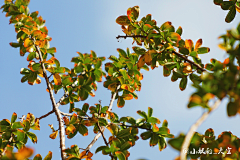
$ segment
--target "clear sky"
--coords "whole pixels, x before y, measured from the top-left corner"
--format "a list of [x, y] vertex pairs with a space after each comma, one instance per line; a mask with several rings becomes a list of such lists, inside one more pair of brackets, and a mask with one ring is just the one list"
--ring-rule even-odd
[[[183, 31], [182, 39], [192, 39], [195, 43], [199, 38], [203, 38], [203, 46], [210, 47], [211, 50], [209, 54], [200, 56], [205, 64], [212, 58], [216, 58], [222, 61], [227, 55], [221, 50], [217, 46], [219, 42], [218, 37], [226, 32], [226, 30], [237, 26], [240, 18], [239, 12], [232, 23], [228, 24], [224, 21], [227, 12], [223, 11], [210, 0], [167, 0], [144, 0], [118, 1], [104, 0], [98, 1], [88, 0], [73, 0], [69, 1], [65, 0], [42, 0], [40, 1], [31, 1], [29, 7], [31, 12], [36, 11], [46, 20], [46, 25], [49, 31], [49, 35], [53, 38], [50, 45], [57, 48], [56, 58], [58, 58], [62, 66], [72, 68], [71, 58], [77, 55], [76, 51], [89, 54], [92, 49], [100, 56], [108, 57], [112, 55], [118, 56], [117, 48], [121, 48], [125, 50], [128, 46], [132, 51], [132, 39], [117, 41], [116, 36], [123, 34], [119, 25], [115, 23], [115, 19], [119, 16], [125, 14], [128, 8], [137, 5], [140, 7], [140, 18], [148, 14], [152, 14], [153, 19], [156, 19], [158, 26], [167, 21], [171, 21], [175, 28], [182, 25]], [[29, 112], [38, 117], [48, 112], [52, 109], [51, 103], [44, 79], [40, 85], [31, 86], [26, 83], [21, 83], [20, 68], [27, 68], [28, 63], [26, 57], [20, 57], [19, 53], [19, 49], [12, 48], [8, 43], [16, 41], [16, 35], [13, 25], [9, 25], [9, 18], [6, 18], [4, 14], [0, 14], [0, 50], [1, 54], [0, 63], [1, 74], [0, 83], [0, 119], [10, 119], [13, 112], [17, 113], [19, 117], [25, 115]], [[136, 118], [140, 118], [136, 113], [137, 110], [147, 111], [148, 106], [154, 109], [153, 115], [161, 120], [167, 119], [171, 133], [178, 137], [180, 132], [186, 133], [191, 125], [200, 117], [204, 110], [199, 107], [192, 109], [187, 109], [187, 105], [189, 97], [195, 90], [189, 83], [185, 91], [179, 91], [179, 81], [175, 82], [171, 82], [170, 77], [167, 78], [163, 77], [162, 66], [152, 71], [143, 71], [144, 75], [142, 82], [142, 90], [138, 94], [138, 100], [126, 101], [125, 108], [118, 109], [115, 102], [112, 110], [122, 116], [132, 116]], [[50, 149], [53, 153], [53, 160], [60, 159], [59, 139], [52, 140], [49, 137], [51, 130], [48, 124], [52, 124], [58, 129], [56, 116], [54, 114], [40, 121], [41, 131], [34, 131], [38, 137], [38, 143], [34, 144], [29, 140], [27, 145], [35, 148], [35, 154], [41, 153], [44, 158]], [[210, 127], [214, 129], [216, 134], [220, 134], [223, 131], [231, 131], [235, 135], [240, 136], [240, 130], [235, 126], [239, 126], [240, 120], [239, 116], [228, 118], [226, 111], [226, 99], [220, 106], [200, 127], [197, 132], [203, 133]], [[141, 158], [146, 158], [150, 160], [161, 159], [173, 159], [179, 154], [169, 146], [160, 153], [157, 146], [149, 147], [149, 141], [139, 139], [134, 147], [130, 149], [130, 155], [129, 160], [135, 160]], [[101, 100], [103, 105], [108, 105], [110, 101], [110, 91], [103, 88], [103, 83], [98, 83], [99, 88], [94, 98], [89, 98], [87, 101], [76, 103], [76, 107], [80, 107], [86, 102], [92, 105]], [[85, 148], [91, 141], [94, 136], [90, 127], [88, 136], [84, 137], [79, 134], [72, 139], [66, 141], [66, 148], [76, 143], [80, 148]], [[94, 160], [110, 159], [110, 158], [99, 153], [93, 156]], [[98, 146], [105, 145], [101, 137], [91, 150], [93, 153]], [[67, 112], [69, 107], [61, 105], [60, 110]], [[59, 92], [55, 97], [57, 101], [62, 96], [63, 92]], [[105, 134], [109, 135], [108, 130]]]

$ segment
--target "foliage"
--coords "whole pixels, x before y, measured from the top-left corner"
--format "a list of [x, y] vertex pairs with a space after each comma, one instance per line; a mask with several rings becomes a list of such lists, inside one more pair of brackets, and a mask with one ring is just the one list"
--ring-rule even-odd
[[[60, 146], [62, 159], [82, 159], [91, 160], [93, 155], [90, 149], [94, 142], [81, 152], [76, 144], [66, 148], [64, 142], [65, 133], [69, 140], [78, 134], [87, 137], [90, 125], [97, 138], [102, 136], [106, 145], [98, 147], [95, 153], [101, 152], [105, 155], [109, 155], [113, 159], [126, 160], [130, 155], [129, 149], [134, 146], [139, 137], [139, 129], [143, 130], [140, 136], [144, 141], [149, 139], [149, 146], [158, 146], [161, 152], [167, 145], [166, 138], [171, 138], [168, 142], [172, 147], [180, 151], [186, 135], [181, 134], [176, 138], [170, 133], [167, 120], [164, 120], [161, 126], [158, 118], [152, 116], [153, 110], [150, 106], [147, 112], [142, 111], [136, 111], [142, 117], [138, 119], [131, 117], [119, 117], [117, 113], [111, 111], [113, 101], [117, 99], [117, 107], [125, 107], [125, 101], [138, 98], [136, 91], [141, 91], [142, 69], [149, 71], [163, 65], [163, 77], [171, 76], [171, 81], [175, 82], [179, 79], [179, 89], [184, 91], [189, 80], [197, 90], [190, 97], [188, 107], [202, 106], [210, 113], [213, 108], [210, 103], [217, 99], [228, 98], [227, 112], [228, 116], [234, 116], [240, 112], [239, 98], [240, 92], [239, 68], [240, 24], [234, 29], [227, 31], [226, 35], [219, 36], [224, 41], [218, 46], [227, 52], [229, 56], [223, 63], [211, 58], [211, 63], [203, 64], [198, 54], [207, 54], [211, 49], [202, 46], [202, 38], [195, 43], [190, 39], [183, 40], [181, 36], [183, 31], [181, 26], [176, 29], [171, 22], [166, 22], [159, 26], [150, 14], [138, 20], [140, 10], [138, 6], [129, 8], [126, 15], [119, 16], [116, 21], [121, 27], [126, 36], [120, 36], [116, 38], [125, 38], [130, 37], [137, 46], [131, 47], [135, 53], [131, 53], [129, 48], [125, 50], [118, 48], [119, 57], [112, 55], [108, 58], [111, 62], [105, 63], [105, 71], [101, 68], [106, 57], [100, 57], [92, 50], [90, 54], [77, 52], [78, 56], [72, 58], [73, 68], [62, 67], [55, 56], [56, 48], [49, 45], [51, 39], [48, 35], [48, 30], [42, 17], [38, 15], [38, 11], [30, 13], [28, 8], [29, 0], [5, 0], [5, 4], [1, 8], [6, 13], [6, 17], [10, 17], [10, 24], [14, 24], [17, 35], [17, 43], [11, 41], [10, 46], [20, 49], [20, 56], [27, 54], [27, 60], [29, 64], [26, 68], [22, 68], [20, 72], [23, 76], [20, 82], [27, 82], [31, 85], [40, 84], [42, 79], [46, 81], [47, 87], [53, 106], [53, 110], [39, 118], [35, 118], [33, 114], [29, 113], [19, 121], [16, 122], [17, 114], [13, 113], [11, 120], [3, 119], [0, 123], [0, 151], [2, 159], [28, 159], [33, 153], [33, 149], [25, 147], [29, 137], [33, 143], [37, 143], [37, 136], [28, 130], [40, 130], [39, 120], [55, 112], [59, 123], [59, 129], [54, 129], [53, 125], [49, 125], [52, 130], [51, 139], [55, 139], [60, 134]], [[213, 129], [208, 129], [204, 135], [195, 132], [191, 139], [189, 150], [198, 150], [199, 155], [185, 151], [190, 158], [212, 159], [222, 159], [227, 157], [233, 159], [239, 159], [239, 139], [230, 132], [223, 132], [216, 140]], [[105, 77], [103, 84], [112, 94], [109, 106], [102, 106], [101, 102], [91, 105], [86, 103], [80, 108], [75, 107], [75, 103], [86, 100], [90, 96], [94, 97], [97, 89], [97, 82], [102, 82]], [[222, 10], [230, 10], [225, 21], [230, 22], [235, 18], [236, 10], [240, 12], [239, 0], [228, 1], [214, 0], [215, 5], [221, 5]], [[56, 95], [63, 88], [64, 96], [56, 103], [53, 96], [53, 90]], [[61, 105], [69, 105], [69, 113], [63, 113], [57, 107]], [[219, 148], [223, 149], [224, 154], [200, 154], [200, 151], [210, 150], [214, 153], [220, 153]], [[103, 133], [106, 128], [113, 134], [107, 140]], [[53, 158], [50, 150], [44, 160]], [[33, 160], [43, 159], [41, 155], [37, 154]], [[19, 152], [13, 152], [14, 146]], [[228, 154], [229, 147], [233, 153]]]

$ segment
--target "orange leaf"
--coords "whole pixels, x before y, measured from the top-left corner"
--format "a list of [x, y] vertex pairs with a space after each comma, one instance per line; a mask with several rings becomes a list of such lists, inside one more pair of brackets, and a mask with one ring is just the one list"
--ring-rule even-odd
[[185, 42], [185, 49], [186, 47], [189, 51], [190, 53], [193, 49], [193, 41], [190, 39], [186, 39]]
[[202, 39], [200, 39], [196, 42], [194, 51], [197, 51], [198, 48], [201, 47], [202, 43]]
[[194, 95], [190, 97], [190, 102], [197, 103], [195, 104], [200, 104], [202, 102], [202, 98], [201, 97], [197, 95]]
[[38, 77], [37, 76], [36, 83], [39, 84], [41, 83], [41, 79]]
[[60, 85], [62, 83], [61, 78], [59, 74], [55, 73], [53, 76], [55, 85]]
[[30, 35], [32, 33], [26, 28], [21, 28], [22, 31], [27, 34]]
[[49, 136], [51, 139], [55, 139], [56, 138], [58, 134], [58, 130], [54, 132]]
[[69, 125], [69, 118], [65, 116], [63, 118], [65, 125]]
[[226, 58], [223, 63], [226, 65], [230, 62], [229, 58]]
[[40, 40], [44, 40], [45, 39], [47, 35], [41, 31], [39, 30], [34, 30], [36, 31], [32, 31], [34, 32], [32, 33], [35, 38]]
[[15, 155], [16, 159], [18, 160], [22, 160], [30, 157], [33, 153], [33, 149], [29, 148], [25, 148], [27, 147], [20, 149]]
[[121, 89], [129, 90], [129, 85], [125, 84], [123, 84], [122, 86], [121, 84]]
[[139, 68], [143, 67], [145, 63], [145, 55], [142, 55], [138, 61], [137, 66]]
[[133, 95], [131, 94], [127, 94], [123, 95], [123, 97], [124, 100], [129, 100], [133, 99]]

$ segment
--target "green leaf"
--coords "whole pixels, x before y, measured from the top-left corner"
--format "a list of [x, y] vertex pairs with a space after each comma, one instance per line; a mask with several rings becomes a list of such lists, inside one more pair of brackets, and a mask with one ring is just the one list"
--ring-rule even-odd
[[189, 55], [189, 50], [186, 48], [185, 47], [181, 47], [179, 50], [179, 52], [185, 55]]
[[148, 118], [152, 116], [153, 110], [151, 107], [148, 107]]
[[159, 136], [155, 133], [153, 133], [150, 140], [150, 146], [154, 146], [157, 145], [159, 138]]
[[82, 134], [84, 136], [88, 135], [88, 130], [86, 126], [82, 124], [79, 125], [79, 130], [78, 130], [80, 134]]
[[236, 115], [239, 109], [239, 105], [238, 104], [233, 102], [229, 102], [227, 106], [227, 113], [229, 117], [234, 116]]
[[36, 57], [36, 52], [32, 52], [28, 55], [27, 60], [27, 61], [31, 61], [32, 60]]
[[12, 115], [11, 119], [11, 123], [14, 123], [15, 122], [17, 118], [17, 114], [14, 112]]
[[117, 51], [118, 51], [120, 56], [126, 58], [127, 57], [127, 53], [122, 49], [118, 48]]
[[216, 5], [220, 5], [223, 1], [224, 0], [214, 0], [214, 4]]
[[176, 32], [177, 33], [181, 36], [183, 31], [181, 26], [180, 25]]
[[181, 91], [185, 90], [185, 89], [187, 85], [187, 77], [186, 76], [182, 78], [180, 82], [179, 87]]
[[39, 154], [38, 154], [32, 159], [35, 160], [42, 160], [42, 156]]
[[229, 10], [232, 5], [233, 7], [235, 3], [232, 1], [224, 1], [220, 4], [222, 9], [225, 10]]
[[115, 62], [119, 62], [118, 58], [116, 56], [112, 55], [108, 58], [111, 60]]
[[231, 6], [230, 9], [230, 10], [227, 15], [225, 19], [225, 22], [229, 23], [234, 19], [236, 14], [236, 10], [235, 6]]
[[143, 111], [139, 110], [138, 109], [137, 114], [138, 114], [147, 120], [148, 118], [147, 114]]
[[121, 16], [120, 16], [116, 19], [116, 23], [118, 23], [120, 25], [129, 25], [130, 23], [130, 22], [127, 16], [125, 15]]
[[109, 147], [107, 146], [101, 146], [97, 148], [95, 152], [95, 153], [99, 153], [97, 152], [104, 150], [109, 150]]
[[126, 160], [126, 158], [123, 152], [119, 151], [116, 151], [115, 153], [118, 159], [121, 160]]
[[20, 123], [22, 122], [14, 122], [12, 126], [12, 129], [23, 128], [24, 126]]
[[23, 130], [19, 129], [17, 131], [17, 140], [21, 142], [22, 141], [25, 139], [25, 134]]
[[180, 133], [179, 137], [169, 140], [168, 143], [169, 144], [175, 149], [179, 151], [181, 150], [181, 147], [183, 142], [185, 138], [185, 135], [181, 134]]
[[164, 120], [162, 124], [162, 127], [168, 127], [168, 121], [166, 120]]
[[147, 122], [154, 124], [157, 124], [155, 123], [160, 124], [160, 120], [158, 118], [154, 117], [149, 117], [151, 118], [148, 118]]
[[50, 150], [49, 152], [45, 158], [43, 159], [46, 160], [51, 160], [52, 158], [52, 152]]
[[37, 137], [34, 133], [30, 132], [26, 132], [27, 136], [30, 138], [33, 143], [37, 143]]
[[140, 135], [143, 140], [147, 140], [148, 139], [152, 136], [152, 132], [151, 131], [147, 131], [145, 132], [144, 132]]
[[134, 21], [137, 20], [137, 19], [139, 15], [139, 10], [140, 12], [139, 6], [135, 6], [131, 8], [128, 8], [127, 13], [128, 18], [130, 21]]
[[198, 54], [204, 54], [210, 52], [210, 48], [206, 47], [201, 47], [197, 49]]
[[163, 73], [164, 77], [168, 77], [171, 73], [171, 70], [164, 66], [163, 69]]
[[56, 52], [56, 48], [54, 47], [47, 49], [47, 53], [54, 54]]
[[83, 110], [86, 114], [89, 108], [89, 104], [88, 103], [84, 103], [83, 107], [82, 108], [82, 112]]
[[125, 104], [125, 100], [121, 97], [119, 97], [117, 102], [117, 106], [120, 108], [122, 108]]
[[117, 137], [121, 138], [126, 137], [130, 135], [131, 135], [131, 128], [126, 128], [128, 129], [124, 129], [118, 132]]
[[159, 151], [161, 151], [166, 148], [167, 144], [166, 145], [166, 141], [164, 137], [159, 137], [158, 146], [159, 144]]
[[11, 44], [9, 45], [15, 48], [17, 48], [21, 46], [23, 44], [19, 43], [16, 43], [12, 42], [8, 44]]
[[133, 142], [128, 141], [124, 143], [123, 143], [120, 148], [121, 151], [126, 150], [127, 150], [131, 147], [131, 143]]

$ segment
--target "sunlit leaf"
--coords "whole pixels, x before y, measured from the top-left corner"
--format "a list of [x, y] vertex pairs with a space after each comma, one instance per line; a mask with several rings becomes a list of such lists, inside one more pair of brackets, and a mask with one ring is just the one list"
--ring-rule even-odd
[[51, 134], [50, 135], [49, 137], [52, 139], [55, 139], [56, 138], [58, 134], [58, 130], [57, 130]]
[[57, 74], [53, 74], [54, 81], [55, 85], [60, 85], [62, 82], [60, 75], [56, 73]]
[[33, 153], [33, 149], [24, 147], [25, 148], [20, 149], [15, 155], [16, 159], [18, 160], [22, 160], [30, 157]]

